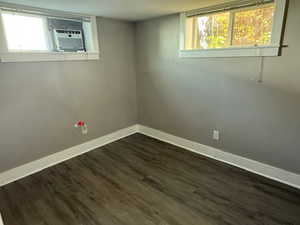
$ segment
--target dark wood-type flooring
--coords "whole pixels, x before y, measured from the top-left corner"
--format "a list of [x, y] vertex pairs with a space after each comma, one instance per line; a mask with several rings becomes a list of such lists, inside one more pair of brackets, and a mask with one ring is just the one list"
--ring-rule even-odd
[[39, 173], [0, 188], [0, 209], [5, 225], [300, 225], [300, 194], [298, 190], [289, 187], [231, 166], [204, 157], [199, 155], [139, 134], [135, 134], [111, 144], [47, 169]]

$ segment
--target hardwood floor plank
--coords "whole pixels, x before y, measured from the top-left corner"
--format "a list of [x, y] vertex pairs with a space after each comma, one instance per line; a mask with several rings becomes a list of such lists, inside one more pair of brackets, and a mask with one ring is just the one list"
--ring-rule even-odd
[[0, 188], [0, 207], [5, 225], [135, 225], [279, 225], [300, 225], [300, 191], [282, 184], [214, 160], [202, 156], [177, 147], [139, 134], [133, 135], [52, 167], [33, 175]]

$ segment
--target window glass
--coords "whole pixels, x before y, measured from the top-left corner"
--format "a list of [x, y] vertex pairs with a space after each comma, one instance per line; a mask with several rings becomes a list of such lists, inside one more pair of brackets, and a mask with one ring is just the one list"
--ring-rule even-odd
[[272, 31], [273, 16], [274, 10], [274, 4], [266, 7], [238, 12], [234, 13], [234, 21], [233, 36], [232, 45], [236, 45], [240, 46], [245, 45], [265, 45], [270, 44]]
[[45, 22], [44, 18], [36, 16], [25, 15], [10, 13], [2, 12], [2, 16], [7, 43], [9, 50], [35, 51], [43, 51], [48, 50], [47, 38], [45, 28]]
[[202, 49], [217, 48], [221, 48], [228, 47], [229, 43], [229, 20], [230, 16], [229, 11], [225, 13], [214, 14], [210, 15], [197, 17], [191, 17], [187, 19], [186, 34], [187, 34], [186, 43], [186, 49]]
[[233, 46], [245, 46], [268, 45], [271, 43], [272, 30], [274, 13], [275, 8], [273, 3], [271, 4], [265, 5], [258, 7], [247, 8], [240, 10], [235, 10], [219, 13], [197, 16], [187, 17], [185, 25], [185, 49], [189, 50], [198, 49], [206, 49], [227, 48]]

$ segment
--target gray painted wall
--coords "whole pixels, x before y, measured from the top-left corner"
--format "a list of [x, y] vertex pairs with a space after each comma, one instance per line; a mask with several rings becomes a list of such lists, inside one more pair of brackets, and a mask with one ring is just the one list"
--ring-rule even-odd
[[[0, 63], [0, 159], [0, 172], [20, 165], [67, 148], [104, 135], [125, 127], [136, 124], [137, 120], [136, 97], [135, 48], [134, 24], [106, 19], [98, 19], [98, 26], [101, 57], [99, 61], [87, 61], [27, 63]], [[78, 130], [74, 128], [74, 123], [78, 120], [85, 120], [89, 126], [89, 134], [83, 137]]]
[[[285, 42], [290, 48], [285, 48], [281, 57], [269, 57], [265, 59], [264, 80], [262, 84], [255, 82], [259, 73], [260, 58], [244, 57], [240, 58], [178, 59], [179, 31], [179, 16], [175, 15], [146, 21], [135, 24], [107, 19], [98, 19], [98, 25], [101, 56], [99, 61], [23, 63], [0, 63], [0, 172], [98, 137], [139, 122], [145, 125], [230, 152], [292, 171], [300, 173], [299, 157], [300, 153], [300, 99], [300, 66], [297, 59], [300, 51], [299, 37], [300, 1], [291, 0], [286, 32]], [[89, 126], [89, 134], [83, 137], [78, 130], [73, 128], [74, 122], [80, 119], [87, 122]], [[221, 139], [218, 143], [212, 140], [212, 129], [221, 130]]]
[[[262, 84], [256, 82], [259, 72], [260, 58], [254, 57], [230, 58], [212, 58], [182, 59], [178, 58], [179, 34], [179, 15], [174, 15], [137, 23], [137, 70], [139, 118], [139, 123], [182, 137], [211, 146], [239, 155], [291, 171], [300, 173], [300, 166], [299, 162], [300, 152], [300, 68], [299, 59], [300, 45], [299, 40], [300, 0], [291, 0], [284, 43], [290, 46], [284, 49], [282, 57], [265, 57], [264, 80]], [[212, 141], [212, 129], [221, 130], [220, 142]]]

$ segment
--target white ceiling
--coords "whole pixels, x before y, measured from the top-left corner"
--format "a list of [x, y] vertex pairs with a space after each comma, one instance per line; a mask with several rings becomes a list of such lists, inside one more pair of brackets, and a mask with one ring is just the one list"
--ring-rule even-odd
[[229, 0], [4, 0], [5, 2], [43, 8], [60, 10], [72, 12], [82, 13], [99, 16], [115, 18], [134, 21], [143, 20], [147, 19], [175, 13], [189, 10], [207, 6], [212, 4], [224, 2]]

